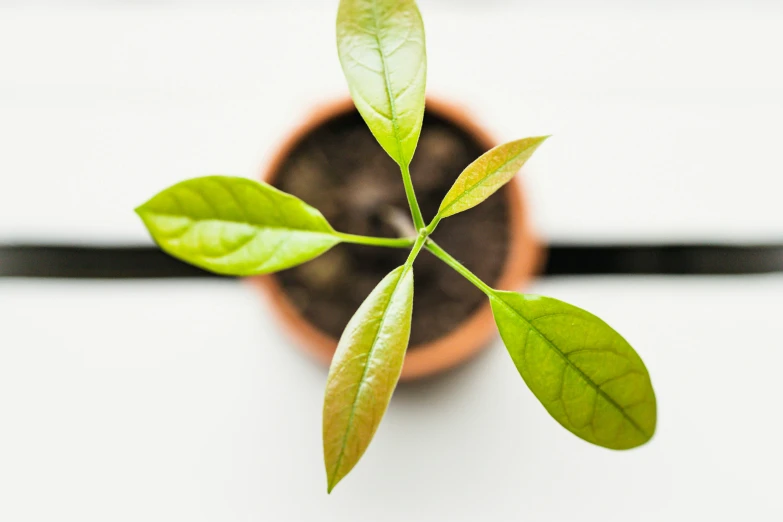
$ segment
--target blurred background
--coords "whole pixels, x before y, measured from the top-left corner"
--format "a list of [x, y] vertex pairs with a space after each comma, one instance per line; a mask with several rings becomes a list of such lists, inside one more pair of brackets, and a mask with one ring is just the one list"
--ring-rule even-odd
[[[295, 349], [254, 287], [234, 281], [198, 279], [122, 280], [0, 278], [0, 521], [189, 520], [569, 520], [781, 520], [783, 509], [775, 498], [783, 456], [776, 436], [781, 431], [779, 372], [783, 357], [779, 333], [783, 275], [589, 275], [539, 278], [526, 290], [570, 301], [603, 317], [634, 345], [649, 367], [659, 402], [659, 428], [651, 444], [623, 454], [591, 446], [558, 427], [528, 391], [498, 340], [483, 354], [452, 373], [399, 388], [381, 428], [362, 462], [330, 497], [326, 495], [321, 453], [321, 411], [326, 371]], [[716, 245], [751, 248], [782, 243], [783, 3], [771, 1], [588, 1], [418, 0], [427, 31], [429, 94], [461, 105], [499, 140], [545, 134], [554, 135], [523, 170], [531, 219], [540, 238], [555, 245], [598, 246]], [[286, 136], [318, 105], [348, 95], [333, 39], [337, 0], [0, 2], [0, 247], [36, 246], [141, 247], [153, 245], [132, 209], [163, 188], [185, 178], [215, 173], [258, 177]], [[783, 265], [779, 252], [763, 259], [767, 268]]]

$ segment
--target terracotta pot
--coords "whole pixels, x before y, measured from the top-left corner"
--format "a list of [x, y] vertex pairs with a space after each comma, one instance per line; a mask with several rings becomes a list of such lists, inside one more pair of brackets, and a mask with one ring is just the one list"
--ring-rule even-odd
[[[466, 361], [486, 346], [496, 333], [496, 329], [489, 305], [487, 302], [463, 324], [441, 339], [414, 347], [409, 347], [404, 364], [401, 380], [412, 380], [436, 374]], [[500, 193], [509, 200], [511, 243], [502, 274], [496, 286], [502, 289], [518, 289], [530, 280], [538, 270], [544, 257], [541, 245], [531, 230], [524, 203], [521, 177], [517, 176]], [[325, 365], [329, 365], [337, 344], [337, 340], [316, 328], [303, 317], [288, 298], [274, 275], [249, 278], [267, 294], [273, 310], [283, 326], [307, 352]], [[305, 123], [285, 141], [262, 175], [264, 181], [272, 183], [284, 161], [298, 142], [317, 127], [334, 117], [355, 110], [351, 99], [326, 104], [316, 109]], [[497, 143], [458, 107], [435, 100], [427, 99], [427, 111], [467, 131], [480, 145], [488, 150]], [[443, 270], [450, 269], [444, 265]]]

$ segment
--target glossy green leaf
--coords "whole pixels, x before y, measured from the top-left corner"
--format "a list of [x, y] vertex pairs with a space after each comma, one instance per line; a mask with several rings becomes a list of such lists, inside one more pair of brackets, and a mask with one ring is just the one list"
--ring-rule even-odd
[[380, 282], [359, 308], [348, 324], [340, 340], [328, 374], [323, 413], [323, 435], [324, 457], [329, 491], [351, 471], [366, 450], [384, 414], [400, 376], [410, 333], [413, 298], [413, 275], [411, 266], [401, 266], [390, 273]]
[[217, 273], [243, 276], [269, 273], [291, 267], [314, 258], [338, 243], [340, 239], [319, 211], [293, 196], [280, 191], [266, 184], [239, 177], [208, 176], [184, 181], [162, 191], [136, 210], [155, 240], [164, 251], [186, 262]]
[[337, 37], [339, 57], [355, 105], [379, 143], [394, 160], [407, 166], [412, 158], [420, 135], [425, 105], [426, 58], [424, 26], [418, 9], [414, 0], [341, 0], [337, 20]]
[[587, 441], [612, 449], [628, 449], [644, 444], [653, 436], [656, 424], [656, 400], [648, 372], [641, 359], [625, 339], [599, 318], [581, 309], [552, 298], [497, 291], [490, 299], [494, 316], [502, 338], [519, 372], [531, 390], [555, 419], [567, 429]]
[[447, 217], [471, 208], [481, 203], [513, 178], [538, 147], [549, 136], [522, 139], [495, 147], [481, 156], [467, 167], [460, 175], [441, 203], [438, 213], [438, 217]]

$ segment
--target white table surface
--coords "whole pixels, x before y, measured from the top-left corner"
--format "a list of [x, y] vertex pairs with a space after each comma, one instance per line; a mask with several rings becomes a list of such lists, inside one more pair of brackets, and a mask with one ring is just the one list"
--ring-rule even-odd
[[[321, 407], [326, 373], [291, 346], [252, 287], [225, 281], [115, 282], [0, 280], [0, 520], [5, 521], [431, 521], [781, 520], [780, 372], [783, 356], [779, 335], [783, 275], [732, 277], [630, 277], [541, 280], [530, 290], [564, 299], [603, 316], [633, 343], [649, 366], [659, 403], [659, 430], [651, 443], [632, 452], [612, 452], [582, 442], [554, 423], [526, 388], [499, 342], [473, 362], [438, 379], [400, 388], [369, 451], [351, 475], [327, 497], [321, 452]], [[749, 243], [782, 240], [783, 118], [783, 4], [771, 2], [596, 3], [420, 0], [428, 31], [430, 92], [465, 103], [500, 138], [553, 133], [525, 171], [535, 223], [546, 239], [583, 242], [723, 241]], [[335, 2], [292, 0], [285, 2], [164, 3], [82, 2], [53, 5], [0, 3], [0, 242], [150, 244], [131, 209], [156, 191], [182, 178], [214, 172], [256, 176], [284, 135], [318, 102], [346, 94], [333, 43]]]
[[552, 420], [524, 385], [500, 342], [466, 366], [436, 380], [400, 387], [365, 458], [329, 497], [326, 493], [321, 448], [321, 411], [326, 372], [290, 346], [252, 287], [231, 282], [0, 282], [0, 426], [0, 519], [11, 521], [135, 521], [356, 520], [543, 521], [780, 520], [781, 431], [779, 370], [783, 357], [778, 339], [783, 275], [722, 278], [587, 278], [541, 281], [531, 290], [574, 302], [608, 319], [642, 354], [651, 373], [659, 404], [659, 428], [650, 444], [630, 452], [613, 452], [580, 441]]

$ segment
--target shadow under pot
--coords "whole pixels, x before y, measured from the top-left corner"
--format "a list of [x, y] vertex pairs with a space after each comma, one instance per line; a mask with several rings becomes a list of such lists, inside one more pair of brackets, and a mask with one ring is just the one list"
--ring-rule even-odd
[[[380, 147], [349, 99], [317, 110], [302, 127], [287, 140], [262, 179], [318, 208], [337, 231], [372, 236], [399, 237], [401, 230], [412, 225], [399, 167]], [[268, 294], [273, 309], [286, 329], [314, 358], [328, 365], [343, 329], [362, 302], [385, 275], [405, 262], [408, 250], [348, 244], [339, 244], [323, 255], [300, 266], [274, 274], [252, 278]], [[456, 272], [426, 251], [422, 251], [414, 264], [414, 306], [411, 335], [401, 379], [410, 380], [436, 374], [464, 362], [488, 344], [496, 332], [487, 297]], [[518, 289], [534, 275], [540, 263], [541, 249], [529, 226], [519, 176], [478, 207], [443, 220], [432, 238], [486, 282], [499, 289]], [[436, 214], [441, 201], [463, 169], [495, 143], [457, 108], [428, 99], [420, 140], [411, 167], [412, 180], [426, 222]]]

